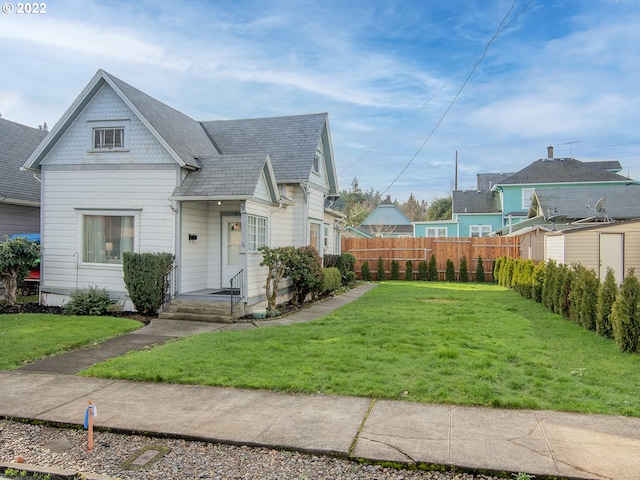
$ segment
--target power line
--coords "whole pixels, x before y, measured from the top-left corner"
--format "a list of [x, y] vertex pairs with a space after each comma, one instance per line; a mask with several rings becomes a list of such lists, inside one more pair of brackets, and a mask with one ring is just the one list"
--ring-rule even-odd
[[433, 135], [446, 116], [457, 100], [473, 75], [486, 56], [490, 47], [496, 38], [534, 1], [530, 0], [508, 23], [506, 23], [518, 0], [514, 0], [511, 6], [498, 27], [496, 31], [486, 45], [484, 50], [480, 58], [475, 64], [458, 91], [424, 141], [419, 148], [400, 172], [382, 193], [383, 196], [399, 179], [409, 167], [423, 148]]

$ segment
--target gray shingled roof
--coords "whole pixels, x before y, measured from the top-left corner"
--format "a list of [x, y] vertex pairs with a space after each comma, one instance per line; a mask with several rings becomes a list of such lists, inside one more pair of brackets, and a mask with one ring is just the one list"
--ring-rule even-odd
[[501, 182], [512, 175], [516, 172], [510, 172], [508, 173], [480, 173], [476, 174], [477, 178], [477, 190], [482, 191], [488, 191], [496, 184]]
[[0, 199], [7, 199], [34, 202], [40, 202], [40, 182], [34, 178], [32, 173], [19, 171], [47, 134], [47, 132], [16, 123], [0, 118], [0, 166], [2, 173], [0, 177]]
[[454, 191], [452, 199], [452, 209], [453, 213], [501, 213], [500, 198], [498, 192], [476, 191]]
[[203, 129], [200, 123], [144, 93], [108, 73], [103, 72], [131, 102], [182, 160], [187, 165], [193, 167], [200, 167], [196, 159], [206, 157], [215, 157], [219, 153]]
[[582, 162], [588, 164], [592, 164], [597, 166], [600, 168], [616, 173], [622, 170], [622, 166], [619, 161], [595, 161], [591, 162]]
[[597, 181], [600, 182], [606, 181], [617, 182], [629, 181], [628, 178], [608, 171], [596, 162], [581, 162], [572, 158], [556, 158], [552, 159], [539, 159], [506, 179], [500, 182], [501, 185], [535, 184], [550, 183], [593, 182]]
[[592, 187], [536, 189], [535, 195], [546, 219], [552, 215], [566, 215], [568, 219], [581, 219], [592, 217], [604, 218], [604, 214], [595, 212], [595, 204], [600, 198], [605, 198], [605, 211], [610, 218], [618, 220], [640, 218], [640, 185], [628, 185], [626, 186]]
[[223, 154], [254, 153], [269, 154], [276, 178], [279, 183], [294, 182], [309, 178], [313, 164], [313, 159], [328, 117], [326, 113], [237, 120], [211, 121], [201, 123]]
[[174, 196], [193, 196], [214, 197], [237, 196], [248, 198], [253, 195], [264, 167], [267, 156], [261, 153], [243, 153], [226, 155], [213, 158], [201, 159], [202, 169], [198, 171], [192, 171], [188, 173], [180, 186], [175, 189]]

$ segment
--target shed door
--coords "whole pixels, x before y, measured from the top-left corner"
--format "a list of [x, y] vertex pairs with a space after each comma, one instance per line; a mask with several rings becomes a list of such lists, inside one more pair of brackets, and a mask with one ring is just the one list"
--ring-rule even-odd
[[599, 237], [599, 275], [602, 282], [606, 275], [607, 268], [611, 268], [614, 272], [617, 283], [621, 284], [624, 278], [624, 233], [601, 233]]

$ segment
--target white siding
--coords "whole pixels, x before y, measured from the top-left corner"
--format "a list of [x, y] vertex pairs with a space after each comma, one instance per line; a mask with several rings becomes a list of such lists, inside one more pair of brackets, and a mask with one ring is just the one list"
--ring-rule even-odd
[[136, 247], [139, 252], [174, 252], [174, 216], [167, 199], [175, 187], [176, 173], [174, 169], [156, 169], [151, 172], [144, 170], [50, 170], [43, 168], [43, 218], [42, 235], [44, 266], [42, 288], [67, 289], [83, 288], [94, 285], [118, 292], [125, 292], [121, 265], [82, 265], [81, 237], [82, 211], [87, 209], [116, 210], [134, 210], [138, 212]]
[[[179, 267], [181, 274], [180, 292], [186, 292], [197, 291], [208, 287], [209, 263], [202, 260], [207, 258], [210, 245], [209, 210], [208, 202], [183, 202], [181, 209], [182, 215], [181, 238], [182, 247]], [[198, 235], [195, 243], [189, 241], [189, 235]]]
[[11, 235], [19, 233], [40, 233], [40, 207], [35, 207], [0, 203], [0, 242], [3, 235]]
[[555, 260], [559, 264], [565, 264], [564, 249], [564, 236], [560, 235], [547, 235], [545, 238], [545, 260]]

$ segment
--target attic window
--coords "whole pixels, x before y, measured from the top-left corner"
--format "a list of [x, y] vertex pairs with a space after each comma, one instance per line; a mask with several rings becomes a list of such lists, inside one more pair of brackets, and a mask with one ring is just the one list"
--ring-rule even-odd
[[98, 150], [103, 150], [120, 149], [124, 148], [124, 127], [104, 128], [93, 128], [93, 149]]
[[313, 172], [318, 173], [319, 173], [320, 169], [320, 160], [319, 155], [316, 154], [314, 157], [313, 164]]

